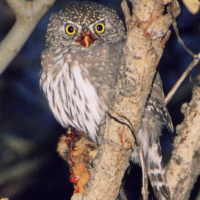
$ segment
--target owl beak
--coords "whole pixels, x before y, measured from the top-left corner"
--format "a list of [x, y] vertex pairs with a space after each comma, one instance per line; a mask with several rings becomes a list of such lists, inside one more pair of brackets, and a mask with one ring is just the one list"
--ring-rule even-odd
[[79, 38], [75, 41], [80, 44], [86, 48], [90, 48], [88, 47], [97, 39], [89, 32], [85, 33], [83, 33], [78, 37]]
[[87, 49], [89, 47], [92, 41], [92, 37], [91, 39], [90, 35], [86, 34], [83, 38], [82, 42], [83, 40], [83, 44]]

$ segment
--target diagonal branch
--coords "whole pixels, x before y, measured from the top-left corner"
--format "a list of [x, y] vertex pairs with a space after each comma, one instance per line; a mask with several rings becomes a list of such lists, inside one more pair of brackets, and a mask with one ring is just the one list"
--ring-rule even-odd
[[[114, 200], [118, 195], [122, 179], [125, 171], [129, 164], [129, 158], [134, 140], [131, 132], [133, 132], [137, 141], [137, 133], [140, 127], [141, 120], [146, 102], [157, 66], [162, 55], [164, 46], [168, 38], [169, 34], [168, 30], [173, 21], [172, 18], [171, 11], [164, 15], [165, 6], [169, 9], [168, 3], [174, 2], [169, 0], [168, 1], [160, 0], [156, 1], [152, 0], [133, 0], [133, 11], [134, 15], [130, 17], [130, 13], [126, 6], [125, 10], [125, 17], [127, 24], [127, 41], [124, 50], [124, 61], [120, 69], [120, 75], [117, 87], [117, 95], [112, 108], [109, 114], [124, 124], [121, 124], [107, 116], [100, 127], [100, 131], [103, 135], [102, 143], [98, 152], [98, 156], [95, 160], [95, 167], [90, 172], [90, 179], [82, 199], [93, 200], [95, 199]], [[131, 123], [126, 126], [127, 122], [127, 118]], [[130, 130], [128, 127], [133, 127], [131, 131]], [[165, 1], [167, 5], [164, 5]]]
[[185, 79], [195, 66], [197, 66], [198, 63], [199, 65], [200, 59], [200, 53], [196, 56], [195, 57], [191, 63], [179, 79], [176, 83], [172, 88], [168, 94], [167, 95], [165, 99], [165, 103], [168, 104], [168, 103], [171, 99], [179, 87]]
[[53, 4], [56, 0], [43, 0], [45, 1], [40, 0], [31, 2], [23, 0], [7, 0], [7, 2], [14, 11], [16, 15], [16, 21], [15, 23], [7, 35], [3, 40], [0, 45], [0, 74], [4, 73], [3, 72], [10, 63], [15, 57], [21, 49], [24, 44], [38, 23], [39, 21], [48, 10]]
[[199, 64], [200, 60], [200, 53], [196, 55], [197, 54], [195, 54], [186, 46], [179, 33], [178, 26], [177, 28], [177, 23], [175, 17], [176, 17], [172, 11], [173, 21], [173, 27], [177, 37], [178, 41], [182, 46], [185, 50], [189, 54], [194, 58], [193, 60], [186, 70], [179, 79], [167, 95], [165, 99], [165, 103], [168, 104], [168, 103], [171, 99], [179, 87], [188, 75], [197, 64]]

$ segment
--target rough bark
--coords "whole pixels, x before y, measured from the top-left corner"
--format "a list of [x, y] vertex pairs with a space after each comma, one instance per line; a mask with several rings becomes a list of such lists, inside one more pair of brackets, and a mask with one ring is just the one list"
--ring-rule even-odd
[[200, 100], [200, 75], [197, 79], [196, 84], [193, 90], [191, 102], [182, 104], [182, 110], [181, 110], [184, 115], [184, 120], [181, 124], [176, 127], [176, 131], [178, 135], [175, 139], [173, 143], [174, 148], [172, 153], [172, 157], [168, 165], [167, 175], [167, 179], [170, 184], [169, 185], [172, 194], [173, 199], [181, 200], [184, 199], [186, 200], [189, 199], [191, 191], [197, 178], [200, 173], [200, 163], [199, 165], [200, 157]]
[[[125, 1], [123, 1], [122, 5], [125, 15], [128, 33], [127, 34], [127, 41], [124, 50], [124, 61], [121, 67], [119, 81], [116, 90], [117, 96], [109, 115], [105, 119], [101, 127], [101, 133], [103, 133], [103, 141], [99, 149], [98, 155], [95, 161], [95, 166], [90, 172], [91, 175], [84, 194], [83, 199], [91, 200], [98, 199], [109, 200], [116, 199], [124, 173], [129, 164], [129, 158], [131, 151], [131, 146], [134, 144], [132, 134], [133, 132], [136, 139], [147, 98], [156, 69], [157, 66], [163, 52], [164, 45], [169, 36], [169, 27], [172, 23], [171, 5], [171, 1], [138, 0], [133, 0], [133, 11], [134, 15], [130, 17], [130, 13], [126, 5]], [[173, 3], [174, 8], [178, 10], [177, 2]], [[164, 14], [165, 6], [166, 6], [167, 13]], [[168, 6], [163, 3], [170, 3]]]

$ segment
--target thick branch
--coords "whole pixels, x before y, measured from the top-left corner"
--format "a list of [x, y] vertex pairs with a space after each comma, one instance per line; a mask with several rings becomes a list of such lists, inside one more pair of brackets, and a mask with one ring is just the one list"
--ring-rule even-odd
[[56, 0], [46, 0], [44, 1], [40, 0], [32, 2], [27, 1], [23, 0], [18, 1], [14, 0], [7, 0], [7, 2], [14, 11], [16, 15], [16, 22], [7, 35], [1, 43], [0, 48], [0, 75], [15, 57], [21, 49], [24, 44], [38, 23], [39, 21], [47, 11], [53, 4]]
[[91, 173], [90, 180], [83, 198], [85, 200], [92, 200], [96, 199], [101, 200], [112, 200], [116, 199], [117, 195], [118, 195], [124, 173], [129, 164], [129, 158], [131, 151], [131, 146], [133, 139], [131, 133], [128, 128], [120, 124], [114, 120], [106, 119], [106, 124], [103, 125], [102, 129], [106, 130], [105, 131], [104, 139], [98, 153], [98, 157], [95, 161], [95, 167], [89, 172]]
[[169, 187], [174, 199], [180, 200], [185, 199], [189, 199], [190, 193], [197, 178], [200, 173], [200, 167], [199, 163], [200, 157], [200, 76], [199, 76], [196, 84], [193, 90], [193, 94], [192, 99], [190, 103], [186, 103], [182, 105], [182, 112], [185, 116], [184, 120], [181, 124], [177, 126], [176, 130], [178, 134], [174, 141], [173, 146], [175, 147], [172, 153], [172, 157], [168, 166], [167, 175], [167, 179], [170, 184]]
[[98, 155], [95, 161], [96, 165], [91, 171], [91, 176], [83, 198], [89, 200], [99, 199], [110, 200], [115, 199], [119, 191], [123, 175], [128, 165], [129, 158], [131, 151], [130, 147], [135, 143], [130, 131], [133, 131], [136, 139], [147, 98], [158, 63], [163, 52], [164, 45], [168, 38], [169, 34], [168, 29], [172, 22], [171, 12], [164, 15], [164, 10], [163, 1], [145, 0], [134, 0], [133, 10], [134, 16], [130, 16], [126, 6], [124, 9], [128, 32], [127, 41], [124, 50], [124, 65], [121, 66], [119, 79], [117, 87], [117, 96], [112, 109], [110, 111], [110, 115], [106, 117], [102, 126], [101, 127], [101, 133], [104, 133], [102, 146], [101, 144]]

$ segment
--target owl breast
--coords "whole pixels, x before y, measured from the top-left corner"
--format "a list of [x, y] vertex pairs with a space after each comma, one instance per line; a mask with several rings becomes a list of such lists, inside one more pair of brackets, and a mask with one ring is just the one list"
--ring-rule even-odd
[[[103, 43], [99, 46], [94, 46], [87, 50], [85, 49], [81, 51], [77, 54], [76, 50], [69, 49], [58, 54], [55, 50], [53, 58], [50, 63], [52, 64], [45, 63], [45, 57], [49, 55], [47, 50], [44, 52], [42, 57], [43, 61], [43, 66], [48, 65], [47, 70], [43, 69], [41, 77], [41, 84], [46, 94], [51, 110], [56, 118], [63, 127], [71, 126], [83, 132], [92, 140], [97, 143], [100, 143], [100, 139], [99, 126], [102, 119], [109, 107], [112, 101], [118, 73], [118, 69], [120, 65], [120, 53], [111, 47], [113, 46]], [[112, 62], [109, 60], [115, 60]]]

